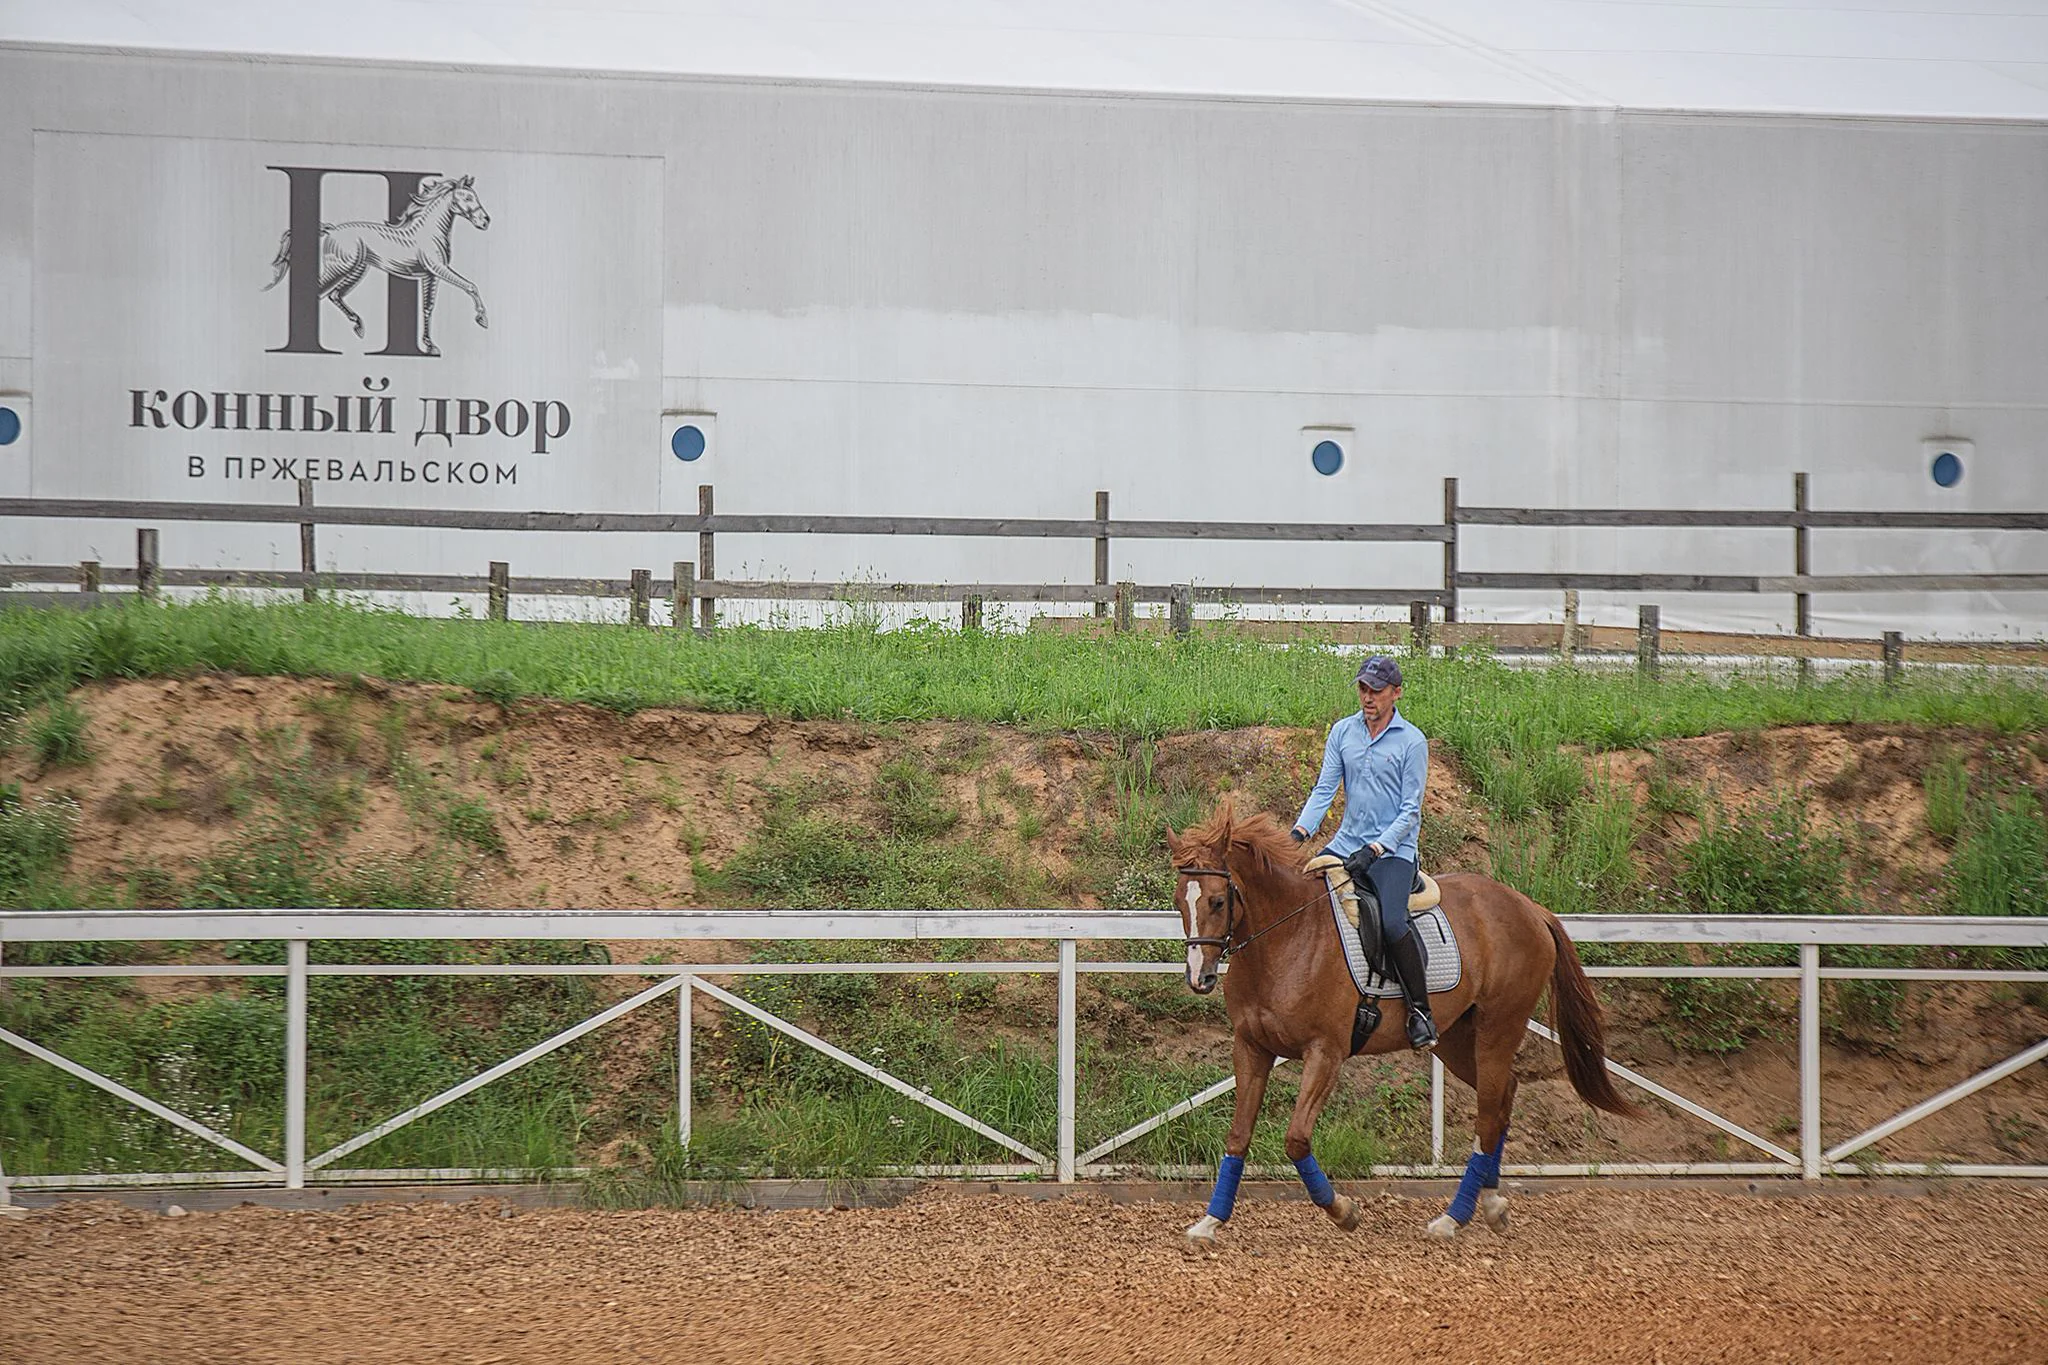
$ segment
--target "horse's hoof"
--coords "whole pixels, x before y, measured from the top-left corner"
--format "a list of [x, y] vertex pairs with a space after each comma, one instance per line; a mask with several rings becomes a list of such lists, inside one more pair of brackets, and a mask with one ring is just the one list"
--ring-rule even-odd
[[1218, 1249], [1219, 1240], [1216, 1234], [1222, 1225], [1221, 1221], [1206, 1213], [1185, 1231], [1185, 1241], [1187, 1250], [1194, 1253], [1212, 1254]]
[[1340, 1230], [1346, 1232], [1353, 1232], [1361, 1225], [1362, 1209], [1355, 1199], [1340, 1194], [1326, 1212]]
[[364, 323], [359, 319], [352, 324], [354, 333], [361, 339], [364, 335]]
[[1426, 1226], [1426, 1233], [1431, 1239], [1446, 1241], [1454, 1240], [1461, 1229], [1461, 1225], [1447, 1213], [1437, 1217]]
[[1478, 1210], [1481, 1221], [1490, 1230], [1496, 1233], [1504, 1233], [1508, 1226], [1508, 1199], [1492, 1191], [1485, 1191], [1480, 1194]]
[[477, 325], [481, 328], [488, 328], [487, 316], [480, 310], [476, 316]]

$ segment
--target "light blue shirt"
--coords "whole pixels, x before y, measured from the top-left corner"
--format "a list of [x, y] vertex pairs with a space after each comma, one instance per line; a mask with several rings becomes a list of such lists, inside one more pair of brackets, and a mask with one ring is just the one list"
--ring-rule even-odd
[[1340, 780], [1344, 786], [1346, 803], [1340, 827], [1327, 847], [1343, 858], [1369, 844], [1378, 843], [1387, 854], [1417, 862], [1421, 804], [1427, 779], [1428, 749], [1426, 737], [1402, 717], [1397, 708], [1377, 739], [1371, 735], [1361, 711], [1342, 718], [1330, 728], [1319, 777], [1295, 824], [1313, 836], [1331, 805]]

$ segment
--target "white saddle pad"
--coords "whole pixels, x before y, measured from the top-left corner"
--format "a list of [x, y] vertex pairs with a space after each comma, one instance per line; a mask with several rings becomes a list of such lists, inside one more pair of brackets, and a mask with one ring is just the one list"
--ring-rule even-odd
[[[1440, 905], [1411, 918], [1412, 931], [1421, 935], [1426, 956], [1428, 989], [1433, 995], [1455, 989], [1462, 978], [1462, 960], [1457, 942]], [[1345, 908], [1355, 903], [1343, 901], [1332, 891], [1327, 896], [1348, 969], [1356, 987], [1363, 995], [1382, 998], [1398, 997], [1402, 994], [1399, 983], [1370, 970], [1353, 920]]]

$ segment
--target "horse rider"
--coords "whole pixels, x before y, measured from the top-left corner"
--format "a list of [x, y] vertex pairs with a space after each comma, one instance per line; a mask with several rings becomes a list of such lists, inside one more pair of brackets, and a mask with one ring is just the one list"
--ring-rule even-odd
[[1378, 654], [1365, 660], [1356, 674], [1360, 711], [1337, 720], [1328, 733], [1319, 778], [1290, 833], [1297, 843], [1305, 842], [1322, 823], [1341, 780], [1347, 800], [1339, 829], [1322, 852], [1341, 857], [1356, 886], [1371, 885], [1377, 897], [1386, 956], [1407, 1000], [1406, 1036], [1411, 1048], [1421, 1052], [1435, 1046], [1438, 1036], [1430, 1010], [1424, 947], [1410, 925], [1407, 906], [1415, 878], [1421, 810], [1428, 765], [1427, 737], [1401, 715], [1396, 706], [1402, 693], [1402, 672], [1394, 658]]

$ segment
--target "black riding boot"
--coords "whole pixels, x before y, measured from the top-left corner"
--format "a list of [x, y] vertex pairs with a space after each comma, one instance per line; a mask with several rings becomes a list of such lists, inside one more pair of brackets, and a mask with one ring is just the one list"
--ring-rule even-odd
[[1408, 1003], [1406, 1034], [1411, 1050], [1426, 1051], [1437, 1045], [1438, 1037], [1430, 1007], [1426, 971], [1426, 955], [1418, 933], [1411, 928], [1410, 932], [1386, 946], [1386, 955], [1402, 987]]

